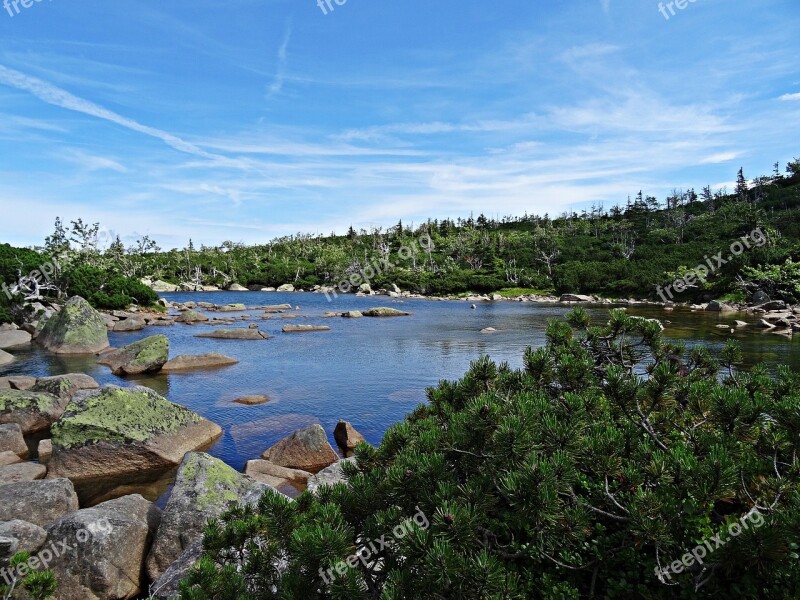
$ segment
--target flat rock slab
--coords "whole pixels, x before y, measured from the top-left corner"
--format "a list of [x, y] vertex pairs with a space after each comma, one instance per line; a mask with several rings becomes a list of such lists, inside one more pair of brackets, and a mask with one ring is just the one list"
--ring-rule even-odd
[[6, 331], [0, 331], [0, 350], [4, 350], [28, 345], [31, 343], [32, 337], [30, 333], [22, 330], [8, 330]]
[[255, 480], [275, 488], [282, 493], [293, 498], [302, 493], [306, 488], [308, 480], [313, 474], [303, 470], [281, 467], [269, 461], [261, 460], [252, 460], [247, 463], [245, 470], [245, 474]]
[[36, 384], [37, 380], [35, 377], [25, 376], [10, 376], [6, 377], [0, 378], [0, 389], [4, 388], [8, 389], [27, 390], [31, 388]]
[[235, 403], [248, 406], [253, 406], [265, 404], [270, 401], [269, 397], [264, 395], [250, 395], [252, 396], [247, 396], [234, 400], [234, 404]]
[[412, 313], [401, 311], [397, 309], [386, 307], [376, 307], [363, 312], [364, 317], [393, 317], [408, 316]]
[[188, 310], [176, 318], [176, 322], [183, 323], [196, 323], [209, 321], [209, 317], [207, 316], [192, 310]]
[[162, 372], [175, 372], [202, 369], [223, 367], [236, 364], [240, 361], [218, 353], [208, 353], [200, 355], [181, 355], [167, 362], [162, 368]]
[[316, 332], [329, 331], [332, 329], [328, 326], [314, 325], [287, 325], [282, 328], [283, 333], [297, 333]]
[[14, 356], [0, 349], [0, 366], [2, 366], [13, 363], [16, 360]]
[[71, 482], [66, 478], [30, 481], [0, 486], [0, 505], [3, 511], [3, 519], [10, 520], [18, 519], [42, 526], [73, 512], [79, 509], [78, 497]]
[[47, 470], [45, 466], [37, 463], [27, 462], [15, 464], [0, 467], [0, 486], [29, 481], [41, 480], [46, 476]]
[[239, 312], [247, 310], [245, 304], [229, 304], [224, 306], [220, 306], [217, 310], [220, 312]]
[[258, 330], [245, 329], [241, 328], [235, 329], [220, 329], [210, 332], [196, 335], [195, 337], [202, 338], [226, 339], [235, 340], [262, 340], [269, 339], [270, 336]]

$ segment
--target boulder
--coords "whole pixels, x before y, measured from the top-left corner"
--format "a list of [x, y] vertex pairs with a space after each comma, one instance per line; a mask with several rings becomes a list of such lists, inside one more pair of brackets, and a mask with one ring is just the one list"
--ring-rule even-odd
[[35, 377], [25, 376], [11, 376], [0, 378], [0, 389], [6, 389], [27, 390], [31, 388], [36, 384], [37, 380]]
[[398, 310], [393, 308], [383, 307], [376, 307], [363, 312], [363, 315], [367, 317], [393, 317], [406, 316], [410, 315], [410, 313]]
[[265, 404], [270, 401], [269, 397], [264, 395], [250, 395], [252, 396], [247, 396], [234, 400], [234, 403], [249, 406], [253, 406]]
[[151, 481], [154, 477], [178, 466], [187, 452], [208, 447], [221, 436], [222, 431], [220, 427], [185, 408], [170, 402], [152, 390], [144, 387], [121, 388], [114, 386], [107, 386], [99, 390], [77, 393], [62, 416], [52, 428], [53, 454], [48, 463], [48, 477], [67, 477], [74, 482], [84, 503], [90, 503], [91, 499], [111, 497], [119, 490], [137, 481]]
[[204, 550], [203, 545], [203, 537], [200, 536], [186, 548], [186, 549], [154, 583], [150, 587], [150, 591], [149, 600], [173, 600], [179, 597], [180, 589], [180, 583], [189, 576], [191, 570], [203, 554]]
[[161, 280], [157, 280], [150, 285], [152, 290], [158, 293], [168, 293], [175, 292], [179, 291], [179, 286], [165, 282]]
[[169, 342], [167, 337], [163, 335], [158, 335], [145, 338], [123, 348], [104, 354], [97, 364], [109, 366], [115, 375], [135, 375], [156, 372], [168, 361], [169, 347]]
[[202, 338], [224, 339], [235, 340], [262, 340], [269, 339], [270, 336], [258, 330], [252, 330], [248, 328], [238, 328], [234, 329], [218, 329], [211, 332], [196, 335], [195, 337]]
[[0, 331], [0, 350], [5, 350], [29, 345], [31, 343], [32, 337], [30, 333], [22, 330], [7, 330], [5, 331]]
[[286, 303], [283, 304], [273, 305], [269, 305], [258, 307], [259, 310], [263, 310], [269, 312], [278, 312], [286, 310], [291, 310], [293, 305]]
[[296, 431], [273, 446], [262, 454], [262, 458], [270, 461], [276, 465], [315, 473], [337, 461], [339, 457], [329, 443], [325, 431], [320, 425], [316, 424], [301, 430]]
[[196, 369], [201, 369], [222, 367], [236, 364], [240, 361], [218, 353], [208, 353], [200, 355], [182, 355], [168, 361], [162, 368], [162, 372], [171, 372], [186, 371]]
[[358, 443], [366, 441], [364, 437], [348, 422], [340, 419], [334, 430], [334, 438], [341, 449], [352, 451]]
[[47, 429], [60, 417], [69, 401], [67, 397], [59, 398], [49, 393], [6, 389], [0, 389], [0, 424], [15, 423], [19, 425], [24, 435], [26, 435]]
[[774, 329], [775, 327], [773, 324], [764, 319], [760, 319], [758, 324], [755, 326], [761, 329]]
[[771, 301], [771, 300], [768, 294], [764, 292], [759, 290], [759, 291], [754, 292], [750, 299], [750, 304], [756, 306], [760, 305], [765, 304]]
[[16, 360], [14, 356], [0, 349], [0, 366], [4, 366], [10, 364]]
[[47, 472], [46, 466], [40, 464], [31, 462], [23, 462], [10, 465], [0, 466], [0, 487], [10, 484], [44, 479]]
[[4, 553], [0, 548], [0, 566], [6, 566], [14, 554], [18, 552], [28, 552], [33, 554], [43, 546], [47, 537], [46, 531], [40, 526], [18, 519], [6, 521], [0, 521], [0, 538], [6, 538], [14, 541], [9, 547], [13, 548], [10, 552]]
[[23, 459], [28, 457], [28, 448], [24, 440], [21, 428], [17, 423], [8, 423], [0, 425], [0, 452], [9, 451], [14, 453], [19, 457]]
[[756, 308], [760, 309], [765, 311], [786, 310], [786, 303], [783, 301], [771, 301], [766, 303], [758, 305]]
[[729, 305], [725, 303], [721, 302], [717, 300], [712, 300], [706, 307], [705, 311], [716, 312], [734, 312], [737, 310]]
[[38, 461], [42, 464], [46, 465], [52, 456], [53, 447], [52, 446], [52, 440], [48, 439], [40, 440], [37, 449], [37, 455]]
[[316, 325], [287, 325], [282, 328], [283, 333], [293, 333], [316, 332], [329, 331], [332, 329], [328, 326]]
[[137, 597], [143, 590], [142, 575], [148, 544], [158, 526], [160, 515], [156, 506], [139, 495], [130, 495], [78, 511], [47, 526], [47, 543], [58, 549], [65, 540], [70, 547], [69, 552], [54, 552], [54, 559], [50, 565], [58, 582], [55, 600], [93, 600], [126, 599]]
[[349, 311], [344, 313], [343, 312], [341, 316], [347, 318], [360, 318], [364, 317], [363, 313], [360, 311], [353, 310], [355, 311]]
[[192, 323], [205, 322], [209, 320], [209, 317], [193, 310], [187, 310], [180, 315], [176, 318], [176, 322], [183, 323]]
[[590, 296], [574, 294], [563, 294], [560, 298], [559, 302], [592, 302], [593, 298]]
[[143, 330], [147, 324], [144, 319], [136, 318], [128, 318], [126, 319], [115, 323], [113, 329], [114, 332], [134, 332]]
[[373, 291], [369, 283], [364, 283], [359, 286], [358, 291], [360, 293], [368, 295], [372, 295]]
[[24, 461], [15, 452], [9, 451], [0, 451], [0, 466], [4, 466], [13, 464], [17, 464]]
[[42, 526], [73, 512], [79, 509], [78, 497], [75, 492], [72, 482], [65, 478], [58, 479], [48, 479], [16, 483], [0, 487], [0, 507], [2, 507], [2, 518], [8, 520], [18, 519]]
[[295, 287], [291, 284], [286, 284], [282, 285], [277, 288], [277, 292], [293, 292], [295, 291]]
[[240, 312], [246, 310], [246, 305], [239, 303], [235, 303], [233, 304], [229, 304], [224, 306], [220, 306], [217, 310], [220, 312]]
[[179, 468], [174, 486], [163, 513], [162, 518], [146, 563], [148, 574], [151, 580], [157, 580], [184, 551], [203, 533], [208, 519], [218, 517], [233, 504], [255, 504], [265, 492], [275, 490], [264, 484], [255, 481], [236, 471], [220, 460], [203, 453], [189, 452], [184, 458]]
[[245, 469], [245, 474], [255, 480], [270, 486], [290, 497], [294, 497], [306, 489], [306, 485], [309, 478], [312, 477], [312, 473], [297, 469], [292, 469], [279, 466], [269, 461], [261, 460], [252, 460], [247, 462]]
[[59, 354], [87, 354], [99, 352], [109, 346], [107, 328], [100, 314], [90, 306], [88, 302], [79, 296], [75, 296], [70, 299], [62, 309], [47, 321], [36, 341], [50, 351]]
[[37, 379], [35, 383], [29, 390], [33, 392], [45, 392], [53, 395], [59, 398], [71, 399], [74, 394], [82, 390], [98, 389], [99, 385], [93, 378], [87, 375], [79, 373], [70, 374], [47, 377]]
[[233, 283], [228, 287], [228, 291], [242, 292], [246, 292], [250, 291], [249, 289], [237, 283]]
[[307, 485], [307, 491], [316, 494], [320, 487], [325, 486], [332, 486], [341, 483], [346, 483], [346, 479], [342, 470], [342, 465], [348, 462], [355, 463], [356, 458], [349, 458], [337, 462], [324, 469], [309, 479]]

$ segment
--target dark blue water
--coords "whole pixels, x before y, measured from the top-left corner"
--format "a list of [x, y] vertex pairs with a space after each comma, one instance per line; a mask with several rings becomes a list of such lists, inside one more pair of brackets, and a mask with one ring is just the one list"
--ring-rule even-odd
[[[474, 359], [485, 354], [520, 368], [525, 347], [543, 345], [547, 321], [571, 310], [566, 306], [511, 302], [482, 303], [473, 311], [469, 302], [416, 300], [343, 296], [329, 303], [324, 295], [242, 292], [204, 293], [164, 294], [171, 301], [206, 301], [218, 304], [242, 303], [249, 307], [286, 303], [300, 307], [298, 319], [282, 320], [278, 314], [262, 321], [263, 311], [249, 310], [242, 313], [207, 313], [213, 317], [239, 318], [244, 313], [252, 317], [233, 326], [243, 328], [254, 322], [273, 338], [262, 341], [236, 341], [195, 338], [196, 334], [212, 330], [212, 326], [178, 324], [172, 327], [150, 327], [139, 333], [110, 333], [111, 346], [120, 347], [149, 335], [164, 334], [170, 338], [170, 355], [219, 352], [240, 360], [237, 365], [216, 370], [121, 379], [95, 363], [93, 357], [69, 358], [51, 356], [35, 347], [14, 353], [23, 359], [0, 370], [0, 375], [23, 374], [42, 376], [83, 371], [103, 383], [145, 385], [221, 425], [226, 433], [210, 452], [241, 471], [247, 460], [258, 458], [262, 452], [294, 430], [319, 422], [331, 436], [338, 419], [348, 420], [373, 444], [379, 443], [386, 429], [425, 400], [425, 389], [443, 379], [459, 379]], [[658, 308], [630, 308], [631, 313], [668, 320], [666, 335], [691, 343], [702, 341], [719, 351], [729, 336], [741, 341], [748, 363], [788, 364], [800, 369], [800, 340], [749, 330], [734, 334], [714, 328], [716, 324], [740, 318], [679, 311], [668, 313]], [[321, 317], [326, 312], [365, 309], [376, 306], [390, 306], [414, 313], [410, 317], [349, 319]], [[323, 324], [332, 327], [330, 332], [283, 334], [280, 328], [286, 324]], [[249, 408], [234, 403], [235, 398], [262, 393], [272, 399], [268, 404]], [[607, 307], [590, 308], [591, 314], [601, 319], [609, 311]], [[493, 326], [498, 332], [482, 335], [481, 329]]]

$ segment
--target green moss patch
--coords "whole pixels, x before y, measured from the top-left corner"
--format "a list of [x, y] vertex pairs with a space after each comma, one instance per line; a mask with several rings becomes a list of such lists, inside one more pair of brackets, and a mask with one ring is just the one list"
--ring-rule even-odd
[[199, 422], [202, 418], [188, 409], [172, 403], [147, 388], [126, 389], [109, 387], [100, 392], [69, 404], [65, 413], [52, 428], [53, 444], [63, 448], [71, 448], [104, 441], [126, 443], [147, 441], [158, 435], [174, 432], [184, 426]]
[[4, 390], [0, 390], [0, 412], [10, 412], [23, 409], [36, 410], [42, 414], [46, 414], [54, 409], [57, 398], [49, 393], [13, 390], [8, 389]]
[[182, 470], [182, 479], [189, 481], [195, 481], [203, 469], [206, 479], [201, 483], [204, 490], [196, 499], [197, 509], [204, 510], [211, 506], [224, 506], [229, 503], [239, 501], [239, 492], [242, 485], [242, 475], [221, 461], [215, 460], [210, 461], [201, 454], [192, 454]]

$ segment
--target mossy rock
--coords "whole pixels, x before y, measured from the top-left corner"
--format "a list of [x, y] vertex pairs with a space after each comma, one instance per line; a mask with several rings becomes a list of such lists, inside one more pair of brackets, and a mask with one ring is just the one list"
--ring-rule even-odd
[[61, 398], [49, 393], [26, 390], [0, 389], [0, 424], [17, 423], [25, 435], [48, 429], [61, 415], [69, 401], [68, 397]]
[[168, 360], [169, 348], [169, 342], [167, 337], [163, 335], [158, 335], [145, 338], [118, 350], [106, 354], [98, 360], [98, 364], [109, 366], [115, 375], [136, 375], [160, 370]]
[[183, 427], [200, 421], [201, 417], [184, 407], [170, 402], [152, 390], [143, 387], [123, 388], [108, 386], [101, 390], [77, 395], [67, 407], [64, 413], [52, 429], [52, 439], [54, 448], [68, 449], [97, 443], [103, 441], [125, 443], [146, 442], [159, 435], [173, 433]]
[[109, 346], [107, 328], [102, 316], [85, 300], [78, 296], [73, 296], [62, 309], [48, 320], [36, 340], [40, 344], [52, 352], [58, 354], [87, 354], [99, 352]]

